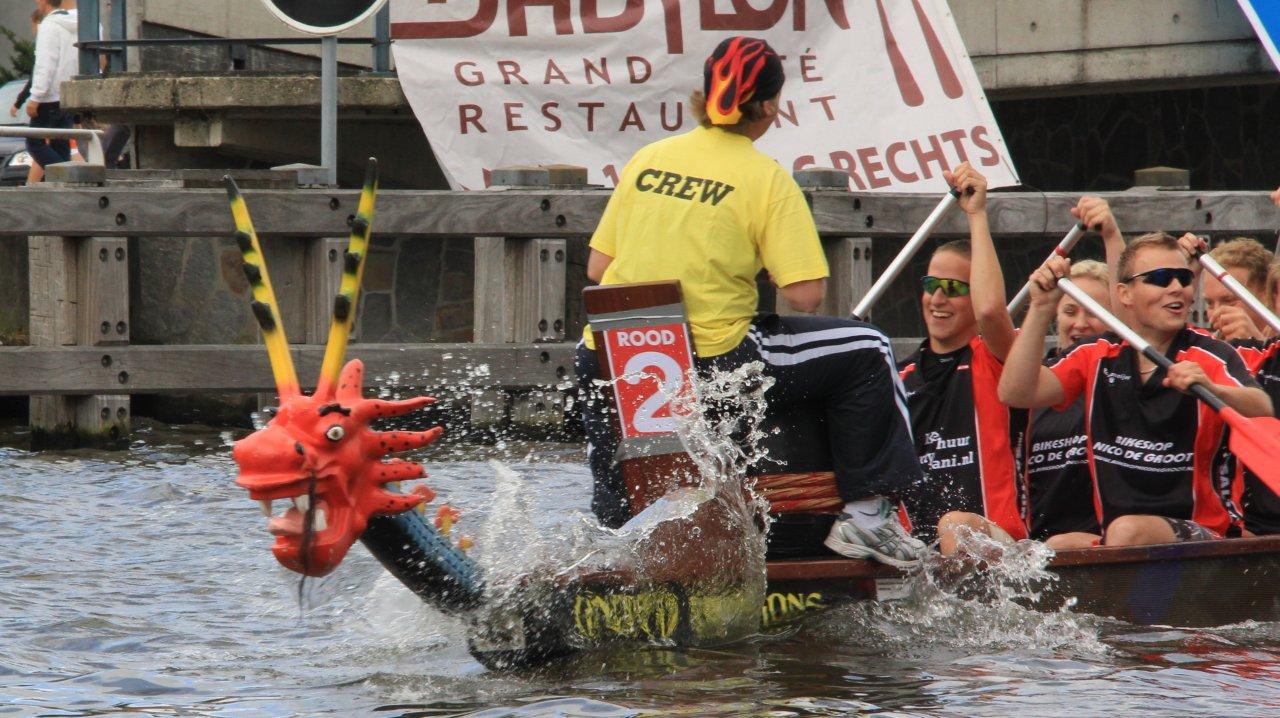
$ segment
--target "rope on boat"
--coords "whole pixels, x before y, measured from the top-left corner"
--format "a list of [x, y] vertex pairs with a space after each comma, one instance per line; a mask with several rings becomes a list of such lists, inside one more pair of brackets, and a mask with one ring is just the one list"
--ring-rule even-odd
[[838, 512], [843, 506], [844, 502], [840, 497], [836, 485], [834, 473], [828, 471], [762, 475], [755, 478], [755, 490], [770, 503], [770, 513], [829, 513]]

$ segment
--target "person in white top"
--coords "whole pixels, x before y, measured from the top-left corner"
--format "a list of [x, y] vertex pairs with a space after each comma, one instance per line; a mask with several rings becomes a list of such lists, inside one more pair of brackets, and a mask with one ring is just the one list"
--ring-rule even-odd
[[[75, 0], [36, 0], [37, 7], [46, 13], [37, 34], [30, 98], [26, 107], [33, 128], [72, 128], [75, 117], [62, 111], [60, 104], [60, 91], [62, 83], [74, 76], [78, 66], [78, 16]], [[69, 140], [27, 140], [27, 149], [34, 162], [44, 167], [54, 163], [69, 161], [71, 156]]]

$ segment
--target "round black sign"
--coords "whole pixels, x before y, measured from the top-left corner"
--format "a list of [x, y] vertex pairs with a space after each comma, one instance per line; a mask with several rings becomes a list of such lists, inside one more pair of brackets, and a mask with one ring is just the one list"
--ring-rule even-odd
[[359, 23], [382, 7], [387, 0], [262, 0], [268, 9], [283, 21], [296, 29], [309, 33], [327, 35], [343, 31]]

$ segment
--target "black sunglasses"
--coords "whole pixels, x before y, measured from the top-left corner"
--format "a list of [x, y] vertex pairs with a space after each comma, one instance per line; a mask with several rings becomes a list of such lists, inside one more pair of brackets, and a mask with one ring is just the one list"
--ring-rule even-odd
[[1191, 287], [1195, 275], [1190, 268], [1169, 268], [1159, 268], [1132, 275], [1124, 280], [1126, 283], [1140, 278], [1144, 283], [1163, 288], [1169, 286], [1175, 279], [1179, 281], [1183, 287]]
[[949, 297], [967, 296], [970, 292], [970, 287], [969, 283], [955, 279], [939, 278], [931, 276], [925, 276], [921, 278], [921, 282], [923, 289], [926, 293], [931, 295], [941, 288], [945, 295]]

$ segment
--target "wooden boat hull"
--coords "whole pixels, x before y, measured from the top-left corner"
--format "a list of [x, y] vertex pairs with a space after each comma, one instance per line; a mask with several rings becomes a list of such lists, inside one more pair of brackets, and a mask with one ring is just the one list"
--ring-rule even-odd
[[[1280, 620], [1280, 536], [1125, 548], [1102, 548], [1059, 552], [1048, 567], [1058, 580], [1036, 587], [1042, 598], [1030, 607], [1054, 612], [1074, 597], [1074, 612], [1105, 616], [1137, 624], [1200, 627], [1225, 625], [1250, 620], [1264, 622]], [[675, 646], [713, 645], [741, 634], [741, 621], [756, 598], [741, 592], [707, 596], [679, 583], [645, 584], [624, 572], [583, 574], [531, 595], [519, 617], [487, 624], [472, 636], [472, 653], [488, 666], [507, 668], [535, 664], [570, 653], [636, 642]], [[771, 631], [840, 605], [863, 600], [898, 600], [906, 596], [907, 578], [903, 571], [872, 562], [831, 557], [769, 561], [765, 602], [760, 608], [760, 625]], [[495, 633], [491, 625], [506, 626]]]

